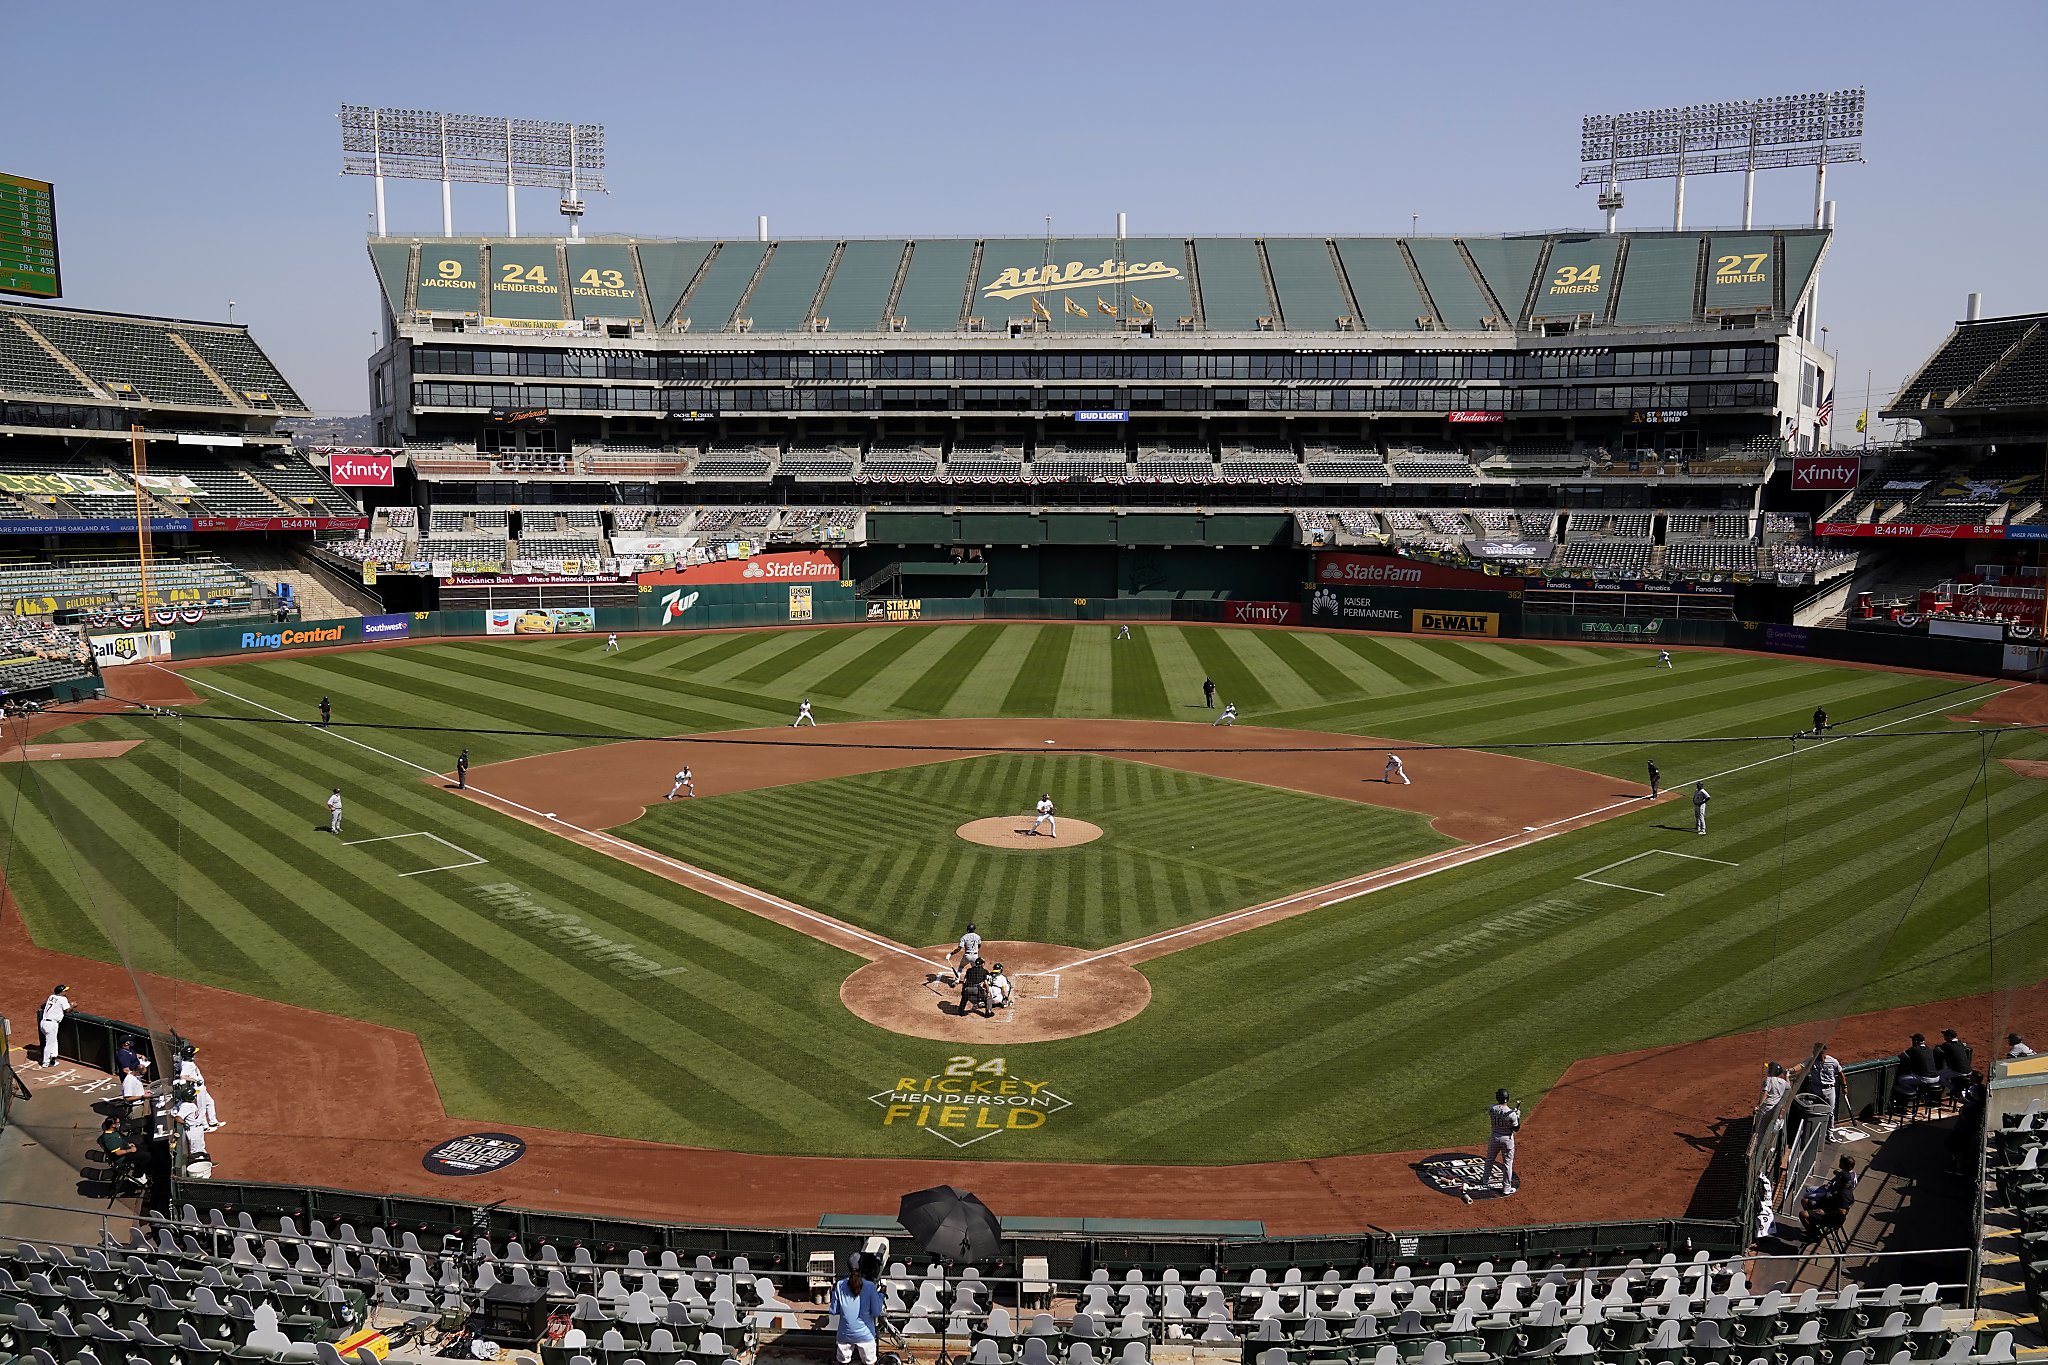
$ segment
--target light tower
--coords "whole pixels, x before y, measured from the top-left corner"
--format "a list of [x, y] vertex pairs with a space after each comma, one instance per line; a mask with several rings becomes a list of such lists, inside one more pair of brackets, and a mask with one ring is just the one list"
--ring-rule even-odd
[[1830, 163], [1861, 162], [1865, 91], [1860, 88], [1590, 116], [1582, 120], [1580, 185], [1601, 185], [1598, 206], [1607, 213], [1607, 231], [1616, 232], [1624, 180], [1674, 180], [1673, 230], [1683, 229], [1686, 176], [1741, 171], [1744, 175], [1743, 228], [1752, 228], [1755, 172], [1809, 165], [1816, 167], [1815, 227], [1824, 226], [1826, 169]]
[[387, 235], [384, 183], [387, 178], [437, 181], [441, 184], [442, 235], [452, 237], [452, 183], [504, 184], [506, 196], [507, 235], [518, 236], [515, 189], [521, 185], [558, 190], [560, 213], [569, 220], [569, 236], [578, 237], [585, 207], [581, 191], [604, 192], [604, 126], [346, 105], [340, 110], [344, 175], [362, 175], [374, 178], [376, 235]]

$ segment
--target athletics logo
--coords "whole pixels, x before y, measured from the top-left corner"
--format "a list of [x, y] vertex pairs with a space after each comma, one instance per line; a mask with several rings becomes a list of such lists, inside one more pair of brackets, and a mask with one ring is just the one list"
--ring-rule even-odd
[[943, 1071], [925, 1076], [900, 1076], [893, 1088], [872, 1094], [869, 1100], [883, 1110], [883, 1127], [913, 1126], [962, 1149], [1003, 1132], [1028, 1131], [1043, 1127], [1051, 1115], [1071, 1107], [1071, 1102], [1051, 1091], [1047, 1082], [1026, 1080], [1009, 1075], [1004, 1057], [982, 1061], [966, 1056], [949, 1057]]

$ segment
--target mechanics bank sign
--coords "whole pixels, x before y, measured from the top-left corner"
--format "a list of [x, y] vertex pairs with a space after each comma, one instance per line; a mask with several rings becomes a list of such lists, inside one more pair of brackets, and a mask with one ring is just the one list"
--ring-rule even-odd
[[247, 651], [272, 651], [301, 647], [339, 644], [343, 642], [344, 628], [340, 623], [332, 626], [303, 629], [285, 628], [270, 632], [244, 631], [240, 637], [240, 649]]

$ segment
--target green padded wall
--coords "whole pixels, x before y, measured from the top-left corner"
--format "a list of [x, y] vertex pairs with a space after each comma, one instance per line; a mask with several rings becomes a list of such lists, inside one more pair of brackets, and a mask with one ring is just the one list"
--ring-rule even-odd
[[933, 240], [913, 242], [911, 258], [895, 308], [895, 315], [904, 318], [907, 329], [913, 332], [957, 332], [976, 243], [962, 240]]
[[1416, 331], [1418, 317], [1430, 315], [1432, 311], [1417, 289], [1397, 243], [1390, 238], [1341, 239], [1336, 244], [1365, 325], [1375, 330]]
[[751, 293], [741, 305], [742, 315], [751, 318], [755, 332], [789, 332], [802, 330], [837, 243], [822, 241], [792, 241], [777, 243]]
[[1446, 239], [1409, 239], [1408, 250], [1429, 291], [1440, 327], [1453, 330], [1479, 330], [1485, 317], [1498, 317], [1454, 241]]
[[665, 325], [679, 300], [710, 253], [713, 244], [708, 242], [642, 243], [637, 249], [649, 298], [650, 318], [658, 325]]
[[1263, 243], [1286, 329], [1325, 331], [1334, 329], [1337, 317], [1354, 315], [1355, 310], [1339, 278], [1325, 239], [1271, 238]]
[[828, 321], [833, 332], [877, 332], [884, 328], [884, 311], [907, 245], [901, 241], [853, 241], [846, 243], [818, 311], [819, 317]]
[[1518, 322], [1543, 245], [1542, 240], [1535, 238], [1465, 238], [1464, 245], [1503, 311], [1501, 316], [1505, 326]]
[[1254, 331], [1258, 317], [1273, 317], [1277, 312], [1259, 264], [1256, 244], [1251, 239], [1198, 239], [1193, 249], [1200, 276], [1204, 318], [1209, 329], [1221, 331]]
[[390, 312], [395, 316], [402, 316], [409, 311], [406, 295], [413, 248], [409, 245], [398, 243], [375, 243], [370, 246], [370, 253]]
[[682, 312], [696, 332], [717, 332], [727, 330], [733, 321], [736, 309], [767, 249], [767, 243], [749, 242], [725, 242], [705, 270], [694, 291], [683, 305]]
[[1680, 322], [1692, 319], [1699, 260], [1699, 237], [1690, 235], [1677, 237], [1631, 237], [1614, 318], [1618, 323], [1645, 324]]

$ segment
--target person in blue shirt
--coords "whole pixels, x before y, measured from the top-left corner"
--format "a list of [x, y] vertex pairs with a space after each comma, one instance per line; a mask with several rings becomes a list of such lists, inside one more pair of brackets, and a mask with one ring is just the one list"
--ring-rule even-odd
[[857, 1359], [864, 1365], [876, 1365], [878, 1332], [883, 1309], [883, 1299], [879, 1288], [869, 1277], [877, 1268], [872, 1257], [864, 1252], [850, 1256], [848, 1274], [835, 1283], [831, 1296], [831, 1310], [837, 1321], [836, 1338], [836, 1358], [840, 1365], [851, 1365]]

